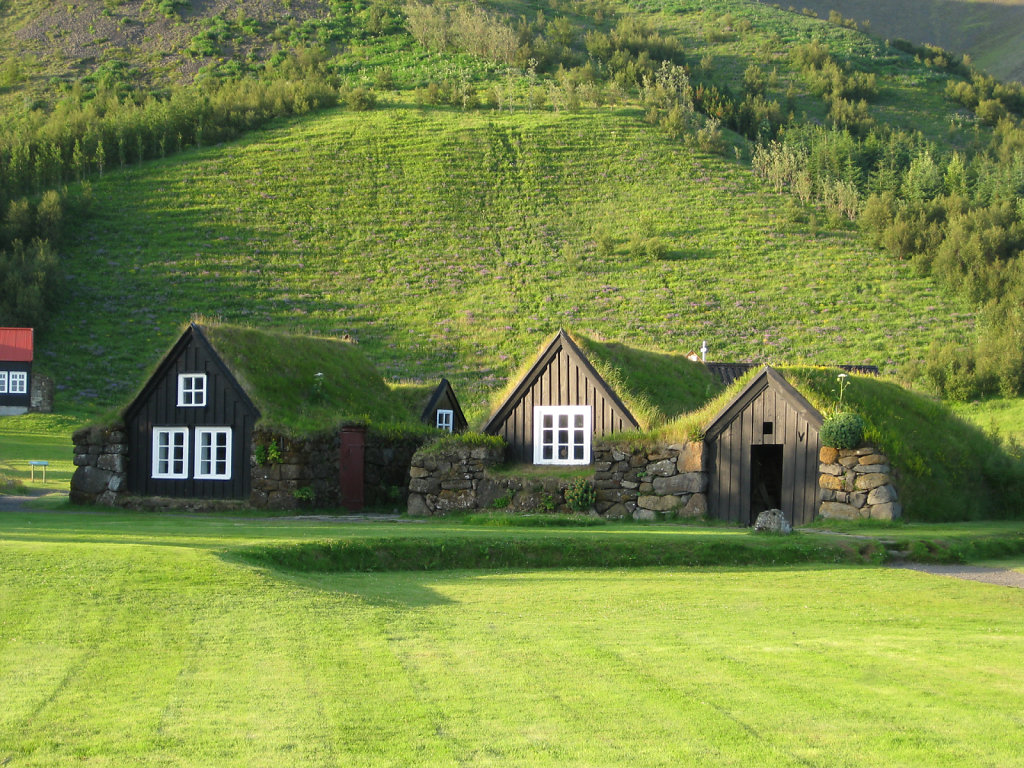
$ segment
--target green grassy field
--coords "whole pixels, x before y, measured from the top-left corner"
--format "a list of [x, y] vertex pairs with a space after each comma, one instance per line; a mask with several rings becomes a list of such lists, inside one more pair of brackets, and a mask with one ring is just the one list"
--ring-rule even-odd
[[[71, 433], [81, 424], [73, 418], [57, 415], [32, 414], [15, 417], [0, 417], [0, 475], [18, 482], [35, 493], [50, 493], [67, 494], [70, 480], [74, 472]], [[43, 482], [41, 468], [35, 469], [35, 480], [31, 480], [32, 471], [29, 461], [47, 461], [46, 482]]]
[[[0, 516], [0, 677], [5, 703], [0, 710], [0, 761], [19, 766], [109, 765], [268, 766], [700, 765], [707, 766], [1012, 765], [1020, 754], [1017, 714], [1024, 707], [1019, 662], [1024, 646], [1024, 591], [880, 568], [673, 569], [305, 575], [252, 568], [231, 558], [230, 549], [242, 544], [305, 540], [352, 531], [322, 523], [38, 513]], [[428, 526], [388, 526], [395, 532]]]

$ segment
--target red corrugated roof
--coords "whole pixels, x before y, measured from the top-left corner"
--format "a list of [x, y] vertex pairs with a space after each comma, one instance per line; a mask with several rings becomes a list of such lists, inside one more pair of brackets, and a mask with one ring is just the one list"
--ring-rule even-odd
[[33, 328], [12, 328], [0, 327], [0, 361], [15, 362], [31, 362], [33, 358]]

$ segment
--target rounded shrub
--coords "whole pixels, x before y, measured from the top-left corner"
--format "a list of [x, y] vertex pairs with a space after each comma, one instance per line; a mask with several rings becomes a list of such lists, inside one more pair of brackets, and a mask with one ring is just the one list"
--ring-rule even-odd
[[859, 415], [849, 412], [841, 412], [825, 418], [820, 433], [820, 437], [823, 445], [839, 449], [849, 449], [858, 447], [863, 441], [865, 425], [863, 420]]

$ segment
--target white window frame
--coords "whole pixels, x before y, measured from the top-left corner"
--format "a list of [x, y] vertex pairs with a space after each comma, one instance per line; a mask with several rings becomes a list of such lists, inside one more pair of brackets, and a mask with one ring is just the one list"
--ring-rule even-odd
[[453, 432], [454, 418], [454, 413], [452, 409], [438, 409], [436, 412], [436, 427], [439, 429], [444, 430], [450, 433]]
[[[189, 475], [189, 429], [185, 427], [154, 427], [152, 433], [152, 478], [157, 479], [187, 479]], [[168, 448], [168, 453], [166, 457], [161, 457], [161, 448]], [[174, 466], [180, 461], [181, 468], [180, 472], [174, 472]], [[165, 437], [169, 438], [164, 445], [161, 439]]]
[[[197, 427], [195, 431], [194, 478], [198, 480], [230, 480], [232, 467], [232, 427]], [[219, 457], [209, 452], [223, 450], [223, 455]], [[218, 472], [217, 464], [223, 465], [222, 469]], [[222, 442], [217, 438], [223, 438]]]
[[534, 406], [533, 417], [534, 464], [579, 465], [591, 464], [592, 420], [592, 410], [590, 406]]
[[9, 394], [28, 394], [28, 373], [23, 371], [11, 371], [9, 374]]
[[7, 371], [0, 371], [0, 394], [8, 394], [8, 375], [9, 375]]
[[177, 406], [182, 407], [205, 407], [207, 399], [207, 375], [202, 373], [183, 373], [178, 375], [177, 382]]

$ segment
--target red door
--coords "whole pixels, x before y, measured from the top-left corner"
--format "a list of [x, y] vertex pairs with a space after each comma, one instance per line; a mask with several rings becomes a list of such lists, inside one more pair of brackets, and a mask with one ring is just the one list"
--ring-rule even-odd
[[339, 478], [341, 501], [342, 506], [353, 511], [362, 510], [364, 502], [364, 466], [365, 428], [356, 426], [342, 428], [340, 439], [340, 474]]

